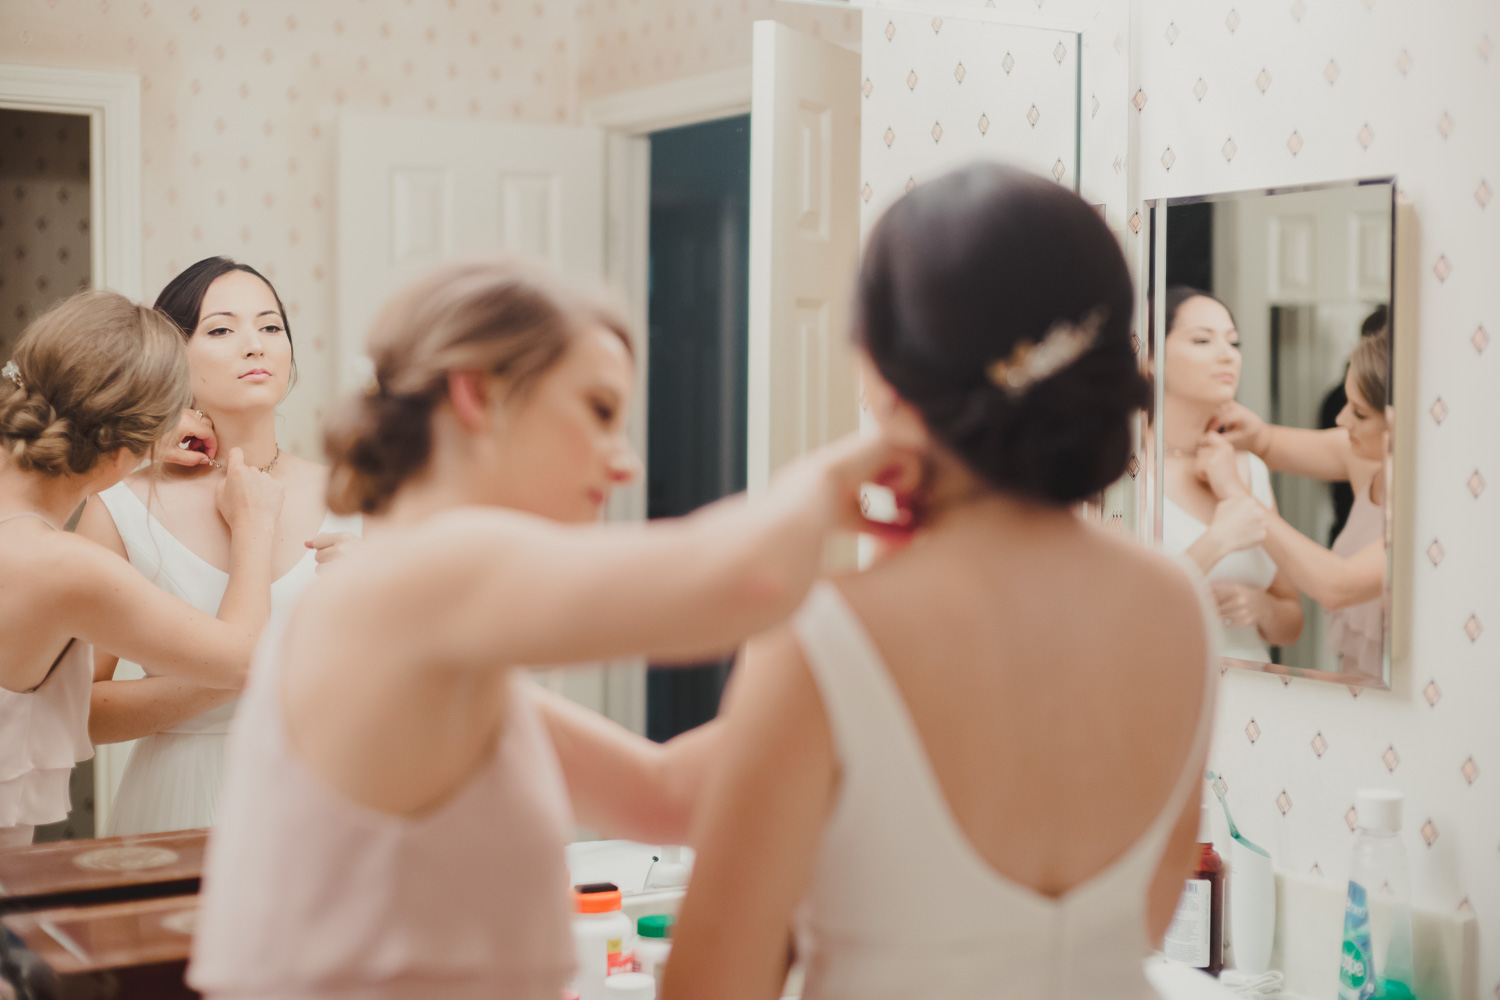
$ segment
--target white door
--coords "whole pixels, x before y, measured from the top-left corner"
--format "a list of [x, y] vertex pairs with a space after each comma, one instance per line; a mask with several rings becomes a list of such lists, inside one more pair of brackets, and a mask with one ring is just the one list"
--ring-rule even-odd
[[748, 490], [758, 492], [777, 468], [803, 452], [856, 429], [859, 423], [857, 372], [849, 340], [850, 300], [859, 254], [858, 183], [860, 55], [767, 20], [754, 23], [751, 131], [748, 405]]
[[[602, 285], [605, 259], [605, 135], [601, 129], [416, 119], [368, 113], [347, 113], [340, 116], [338, 138], [338, 271], [337, 292], [339, 392], [352, 391], [358, 378], [354, 359], [362, 354], [369, 325], [386, 299], [404, 284], [447, 258], [515, 250], [542, 260], [574, 281]], [[640, 670], [609, 671], [593, 665], [537, 674], [545, 685], [596, 711], [633, 706], [623, 723], [639, 728]]]
[[440, 262], [458, 256], [514, 250], [540, 258], [575, 280], [600, 283], [604, 265], [604, 135], [600, 129], [415, 119], [375, 114], [347, 113], [340, 117], [338, 141], [338, 308], [340, 390], [352, 389], [356, 375], [352, 359], [363, 353], [366, 330], [385, 299], [406, 282]]

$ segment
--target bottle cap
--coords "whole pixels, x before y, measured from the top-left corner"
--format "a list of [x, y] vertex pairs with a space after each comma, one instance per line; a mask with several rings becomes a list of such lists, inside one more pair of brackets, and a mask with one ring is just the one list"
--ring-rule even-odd
[[1200, 804], [1200, 811], [1197, 842], [1201, 844], [1213, 843], [1212, 824], [1212, 813], [1209, 803], [1205, 801]]
[[640, 917], [637, 923], [637, 931], [639, 936], [645, 938], [668, 938], [672, 927], [675, 922], [675, 916], [668, 914], [657, 914]]
[[[576, 886], [573, 895], [574, 909], [579, 914], [594, 914], [621, 910], [623, 897], [619, 888], [595, 889], [590, 886]], [[594, 885], [609, 885], [606, 883]]]
[[656, 983], [653, 976], [642, 973], [630, 973], [619, 973], [607, 977], [604, 981], [604, 996], [611, 1000], [656, 1000]]
[[1356, 799], [1356, 806], [1358, 826], [1371, 832], [1390, 833], [1399, 832], [1401, 828], [1404, 797], [1400, 792], [1382, 789], [1366, 789], [1359, 792]]

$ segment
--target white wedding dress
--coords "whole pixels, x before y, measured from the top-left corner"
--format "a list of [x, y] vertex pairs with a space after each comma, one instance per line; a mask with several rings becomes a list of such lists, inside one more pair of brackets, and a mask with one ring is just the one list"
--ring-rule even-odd
[[[1277, 574], [1277, 566], [1262, 546], [1235, 551], [1224, 557], [1203, 576], [1210, 586], [1219, 581], [1244, 584], [1259, 590], [1269, 589]], [[1162, 549], [1168, 554], [1180, 556], [1206, 532], [1208, 526], [1168, 498], [1164, 497]], [[1270, 662], [1270, 648], [1255, 627], [1223, 627], [1221, 649], [1222, 656], [1262, 663]], [[1245, 452], [1248, 462], [1250, 494], [1260, 503], [1269, 507], [1275, 501], [1269, 471], [1263, 460], [1252, 453]]]
[[[237, 702], [231, 702], [135, 742], [110, 813], [106, 835], [137, 834], [211, 826], [217, 811], [224, 768], [225, 741]], [[130, 562], [158, 587], [211, 615], [216, 615], [228, 582], [228, 575], [188, 548], [151, 514], [140, 497], [123, 482], [99, 494], [124, 543]], [[316, 554], [310, 549], [292, 568], [272, 584], [272, 616], [290, 607], [316, 576]], [[341, 516], [326, 514], [320, 532], [361, 532], [361, 518]], [[151, 674], [150, 665], [142, 665], [145, 673]]]

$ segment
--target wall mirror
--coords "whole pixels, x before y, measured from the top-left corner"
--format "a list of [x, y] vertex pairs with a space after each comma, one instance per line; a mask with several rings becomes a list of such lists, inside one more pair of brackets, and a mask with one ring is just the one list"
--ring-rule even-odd
[[1205, 573], [1222, 625], [1222, 651], [1227, 665], [1367, 687], [1390, 687], [1391, 497], [1394, 429], [1392, 323], [1395, 185], [1390, 177], [1319, 186], [1159, 200], [1153, 205], [1150, 302], [1156, 402], [1148, 450], [1156, 542], [1166, 551], [1187, 556]]

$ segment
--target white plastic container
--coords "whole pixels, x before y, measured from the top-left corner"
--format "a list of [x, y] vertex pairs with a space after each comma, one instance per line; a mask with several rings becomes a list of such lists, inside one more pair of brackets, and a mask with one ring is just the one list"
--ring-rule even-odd
[[608, 883], [601, 883], [597, 891], [575, 891], [573, 896], [575, 912], [572, 924], [577, 966], [572, 988], [582, 1000], [608, 1000], [610, 994], [605, 991], [605, 979], [634, 971], [634, 923], [621, 911], [622, 893]]
[[1229, 846], [1228, 913], [1227, 931], [1233, 942], [1233, 966], [1237, 971], [1250, 975], [1258, 975], [1269, 970], [1275, 929], [1275, 876], [1271, 859], [1232, 839]]
[[606, 978], [604, 985], [604, 996], [609, 1000], [657, 1000], [657, 983], [651, 976], [641, 973], [623, 973]]
[[651, 915], [641, 917], [637, 922], [637, 935], [635, 949], [635, 970], [652, 977], [659, 994], [666, 965], [672, 946], [670, 935], [675, 918], [670, 915]]

